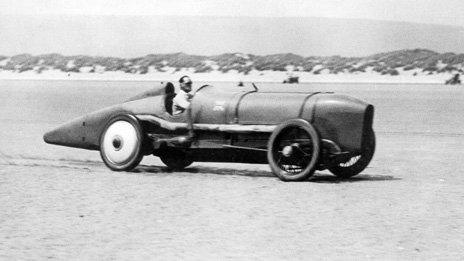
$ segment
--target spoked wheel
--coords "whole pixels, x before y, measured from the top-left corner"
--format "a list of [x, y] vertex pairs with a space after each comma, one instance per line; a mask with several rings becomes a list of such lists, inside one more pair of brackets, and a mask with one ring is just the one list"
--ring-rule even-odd
[[306, 121], [299, 119], [290, 120], [277, 127], [272, 134], [269, 141], [267, 156], [270, 167], [275, 175], [284, 181], [301, 181], [306, 179], [313, 175], [318, 163], [320, 152], [320, 140], [318, 134], [312, 125]]
[[169, 148], [171, 149], [165, 149], [159, 156], [161, 160], [168, 168], [176, 170], [181, 170], [187, 167], [193, 163], [193, 159], [192, 161], [188, 156], [187, 153], [179, 149]]
[[370, 130], [365, 138], [367, 139], [366, 144], [361, 154], [352, 157], [345, 162], [338, 163], [328, 167], [331, 172], [338, 177], [343, 178], [349, 178], [358, 174], [362, 172], [368, 165], [372, 159], [375, 151], [376, 144], [374, 131]]
[[121, 115], [112, 119], [107, 125], [100, 139], [100, 154], [106, 166], [115, 171], [125, 171], [133, 169], [139, 164], [143, 157], [142, 147], [143, 137], [140, 125], [134, 116], [126, 115]]

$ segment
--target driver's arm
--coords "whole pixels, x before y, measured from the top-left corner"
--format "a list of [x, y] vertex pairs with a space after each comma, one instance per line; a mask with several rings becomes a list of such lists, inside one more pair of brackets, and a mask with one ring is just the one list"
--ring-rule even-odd
[[176, 95], [176, 97], [174, 99], [174, 103], [175, 105], [180, 107], [184, 109], [186, 109], [190, 106], [190, 102], [191, 101], [187, 100], [187, 97], [182, 97], [182, 95]]

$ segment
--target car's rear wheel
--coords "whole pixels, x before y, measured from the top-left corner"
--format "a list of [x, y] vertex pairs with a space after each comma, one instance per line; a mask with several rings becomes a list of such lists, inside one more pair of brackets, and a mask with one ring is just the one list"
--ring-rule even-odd
[[186, 152], [180, 149], [171, 148], [167, 148], [162, 151], [159, 155], [160, 158], [163, 163], [169, 168], [175, 170], [181, 170], [187, 167], [193, 163], [193, 159], [192, 161], [188, 156]]
[[375, 151], [376, 143], [375, 134], [373, 130], [371, 130], [367, 133], [366, 140], [367, 138], [366, 144], [361, 154], [352, 157], [345, 162], [334, 164], [328, 167], [329, 171], [338, 177], [343, 178], [349, 178], [354, 176], [362, 172], [368, 165], [372, 159]]
[[311, 124], [306, 121], [299, 119], [290, 120], [278, 126], [274, 131], [269, 139], [267, 156], [269, 164], [273, 173], [283, 181], [301, 181], [306, 179], [313, 175], [318, 163], [320, 152], [320, 139], [318, 133]]
[[100, 155], [106, 166], [115, 171], [127, 171], [133, 169], [139, 164], [143, 157], [143, 152], [142, 148], [143, 136], [141, 128], [139, 123], [135, 117], [128, 115], [120, 115], [109, 121], [100, 139]]

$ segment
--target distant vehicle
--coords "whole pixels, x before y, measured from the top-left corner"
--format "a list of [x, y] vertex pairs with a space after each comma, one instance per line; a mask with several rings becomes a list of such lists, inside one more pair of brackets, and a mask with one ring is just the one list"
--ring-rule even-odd
[[455, 74], [453, 77], [445, 82], [446, 85], [454, 85], [461, 84], [460, 75], [461, 74]]
[[283, 83], [287, 83], [291, 84], [295, 83], [299, 83], [299, 77], [297, 76], [289, 76], [288, 78], [283, 81]]
[[372, 127], [374, 111], [373, 106], [352, 97], [326, 92], [314, 92], [310, 93], [294, 92], [290, 93], [262, 92], [253, 84], [254, 90], [239, 89], [231, 93], [208, 85], [201, 86], [195, 93], [190, 108], [183, 114], [176, 116], [172, 115], [172, 100], [175, 95], [173, 85], [168, 83], [155, 91], [145, 92], [119, 105], [111, 106], [75, 119], [45, 134], [44, 139], [47, 143], [99, 151], [104, 162], [110, 169], [117, 171], [128, 171], [136, 167], [145, 155], [156, 155], [171, 169], [183, 169], [195, 161], [210, 162], [268, 163], [275, 175], [284, 181], [299, 181], [307, 179], [317, 170], [328, 169], [338, 177], [347, 178], [356, 175], [365, 169], [373, 157], [375, 146], [375, 135]]

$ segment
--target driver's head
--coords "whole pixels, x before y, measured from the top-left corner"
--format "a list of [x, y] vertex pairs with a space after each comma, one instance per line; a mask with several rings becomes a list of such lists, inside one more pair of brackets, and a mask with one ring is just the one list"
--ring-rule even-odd
[[190, 78], [191, 77], [186, 76], [182, 76], [179, 80], [180, 86], [180, 88], [184, 91], [188, 93], [189, 92], [192, 90], [192, 82]]

